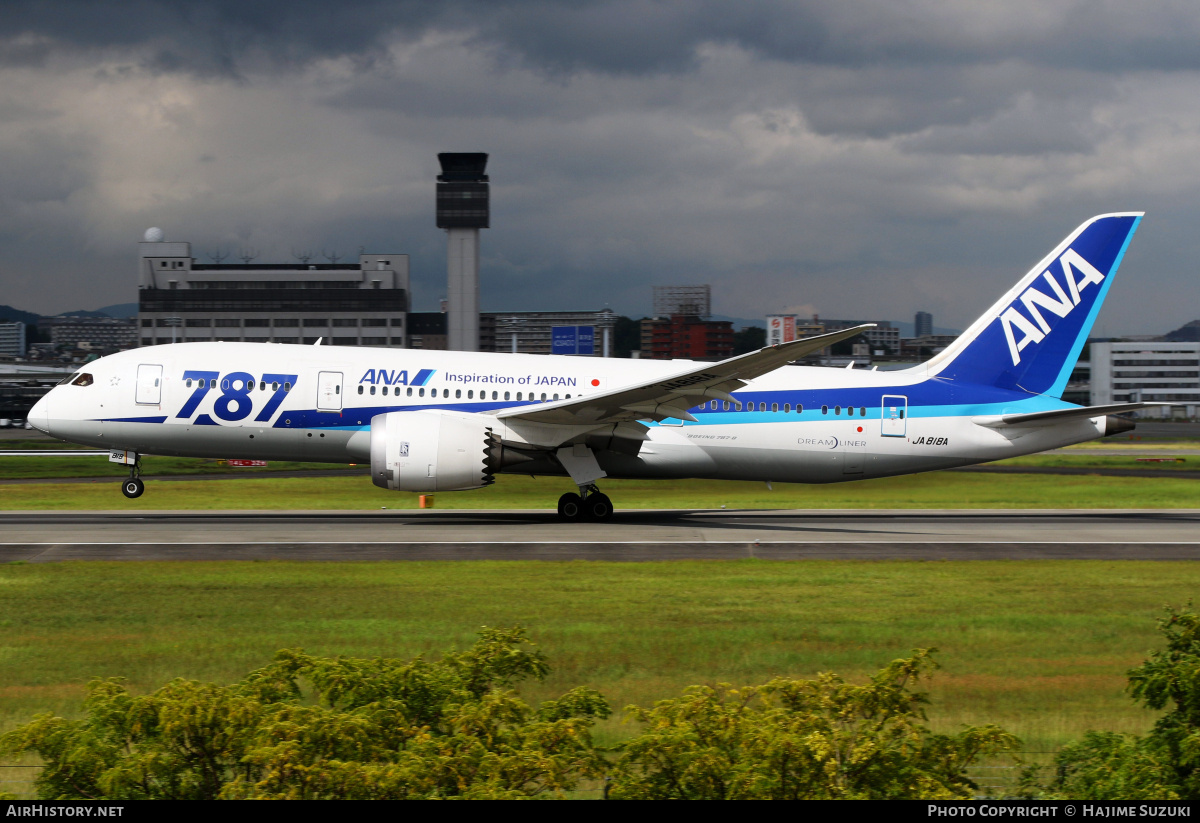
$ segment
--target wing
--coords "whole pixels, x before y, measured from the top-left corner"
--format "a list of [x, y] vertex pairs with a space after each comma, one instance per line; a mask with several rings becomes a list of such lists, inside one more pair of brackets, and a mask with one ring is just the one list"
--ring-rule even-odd
[[731, 393], [753, 379], [833, 344], [855, 336], [875, 325], [865, 324], [851, 328], [781, 344], [714, 363], [696, 365], [672, 375], [647, 382], [577, 399], [514, 408], [497, 412], [496, 417], [511, 421], [516, 420], [576, 426], [593, 424], [597, 425], [649, 419], [660, 420], [671, 418], [696, 421], [687, 410], [709, 399], [733, 400]]

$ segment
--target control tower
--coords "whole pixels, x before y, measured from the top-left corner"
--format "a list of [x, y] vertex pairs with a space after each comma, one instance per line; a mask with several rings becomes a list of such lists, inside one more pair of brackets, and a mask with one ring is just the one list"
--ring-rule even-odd
[[485, 172], [488, 153], [440, 153], [438, 157], [442, 172], [437, 179], [437, 226], [448, 231], [448, 259], [447, 326], [448, 350], [479, 351], [479, 269], [480, 229], [490, 227], [489, 179]]

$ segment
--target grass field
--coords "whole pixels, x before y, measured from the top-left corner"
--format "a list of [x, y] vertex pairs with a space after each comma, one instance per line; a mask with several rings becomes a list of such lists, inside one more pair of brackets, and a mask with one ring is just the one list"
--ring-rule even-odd
[[[1000, 475], [944, 472], [819, 486], [775, 483], [772, 490], [762, 483], [733, 481], [604, 481], [603, 487], [619, 509], [659, 508], [802, 509], [850, 508], [1200, 508], [1200, 483], [1192, 479], [1045, 475]], [[83, 483], [0, 484], [0, 510], [118, 509], [122, 510], [237, 509], [243, 510], [416, 508], [416, 494], [388, 492], [373, 486], [367, 476], [311, 478], [267, 478], [150, 482], [143, 497], [129, 501], [120, 494], [119, 482], [111, 478]], [[568, 480], [506, 475], [486, 489], [436, 495], [436, 507], [450, 509], [552, 509], [559, 495], [570, 488]]]
[[[178, 676], [227, 682], [268, 661], [277, 648], [302, 647], [319, 654], [408, 656], [467, 646], [479, 625], [525, 625], [555, 667], [549, 682], [526, 689], [533, 700], [582, 683], [600, 689], [616, 707], [653, 702], [699, 682], [758, 683], [775, 676], [808, 676], [825, 669], [858, 679], [914, 647], [937, 646], [944, 668], [930, 685], [932, 725], [949, 731], [964, 723], [997, 723], [1020, 735], [1028, 752], [1049, 752], [1090, 728], [1137, 732], [1154, 720], [1123, 695], [1124, 673], [1158, 643], [1154, 621], [1165, 604], [1183, 604], [1199, 590], [1200, 564], [1122, 561], [826, 562], [721, 561], [624, 564], [578, 562], [560, 563], [473, 562], [372, 564], [226, 563], [76, 563], [0, 566], [0, 730], [45, 711], [74, 714], [90, 677], [124, 675], [139, 692]], [[604, 481], [619, 508], [1200, 508], [1200, 482], [1183, 478], [968, 474], [947, 472], [822, 486], [702, 481]], [[100, 458], [62, 458], [54, 472], [98, 472], [94, 482], [0, 484], [0, 510], [143, 509], [413, 509], [417, 495], [384, 492], [364, 477], [280, 478], [248, 470], [246, 478], [151, 482], [142, 498], [130, 502], [118, 490], [122, 470]], [[437, 508], [550, 508], [568, 481], [508, 475], [483, 491], [437, 495]], [[1137, 467], [1132, 457], [1057, 453], [1008, 461], [1031, 466]], [[149, 457], [146, 473], [228, 471], [203, 462]], [[3, 458], [2, 476], [47, 476], [39, 458]], [[618, 716], [602, 725], [601, 740], [614, 743], [632, 731]], [[1149, 464], [1153, 468], [1194, 468], [1200, 461], [1190, 457], [1185, 464]], [[11, 773], [0, 768], [0, 789], [11, 788]]]
[[[743, 684], [832, 670], [857, 679], [915, 647], [938, 647], [943, 669], [931, 683], [933, 725], [949, 730], [962, 723], [998, 722], [1021, 736], [1028, 751], [1047, 751], [1091, 728], [1142, 731], [1154, 719], [1123, 695], [1124, 673], [1158, 643], [1154, 622], [1164, 604], [1183, 604], [1200, 588], [1200, 564], [1123, 561], [830, 562], [700, 561], [663, 563], [507, 562], [359, 564], [245, 563], [76, 563], [0, 566], [0, 728], [9, 728], [42, 710], [74, 714], [89, 677], [124, 676], [141, 692], [177, 676], [228, 683], [267, 661], [279, 648], [300, 647], [319, 654], [408, 656], [467, 646], [480, 625], [525, 625], [553, 662], [550, 681], [526, 690], [534, 699], [584, 683], [599, 689], [618, 707], [672, 695], [687, 684], [726, 681]], [[617, 717], [601, 730], [610, 743], [630, 731]]]

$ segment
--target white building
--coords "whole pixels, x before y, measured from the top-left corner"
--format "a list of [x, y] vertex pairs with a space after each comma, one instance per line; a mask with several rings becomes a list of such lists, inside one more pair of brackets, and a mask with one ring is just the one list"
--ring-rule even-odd
[[27, 350], [26, 339], [26, 325], [22, 322], [13, 322], [9, 323], [0, 323], [0, 356], [24, 356]]
[[1143, 342], [1094, 342], [1090, 344], [1091, 386], [1090, 403], [1096, 405], [1129, 402], [1162, 402], [1172, 404], [1159, 410], [1144, 410], [1139, 416], [1186, 417], [1196, 419], [1200, 402], [1200, 343], [1147, 341]]
[[139, 246], [139, 321], [141, 345], [216, 340], [310, 344], [321, 338], [334, 345], [404, 347], [409, 299], [409, 258], [402, 254], [360, 254], [349, 263], [201, 264], [194, 262], [188, 242], [164, 242], [156, 229]]

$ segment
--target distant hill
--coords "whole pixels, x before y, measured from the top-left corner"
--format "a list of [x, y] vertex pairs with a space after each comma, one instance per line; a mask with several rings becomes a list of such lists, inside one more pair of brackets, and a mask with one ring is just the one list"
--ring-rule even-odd
[[23, 311], [7, 305], [0, 305], [0, 321], [11, 322], [22, 322], [28, 325], [36, 325], [40, 315], [33, 313]]
[[101, 307], [98, 311], [114, 318], [129, 318], [136, 317], [138, 313], [138, 302], [132, 302], [130, 303], [114, 304], [109, 306]]
[[96, 317], [129, 318], [137, 315], [138, 303], [123, 303], [108, 306], [95, 310], [74, 310], [60, 313], [59, 316]]
[[1163, 339], [1167, 341], [1176, 342], [1200, 342], [1200, 319], [1191, 321], [1183, 326], [1164, 335]]

